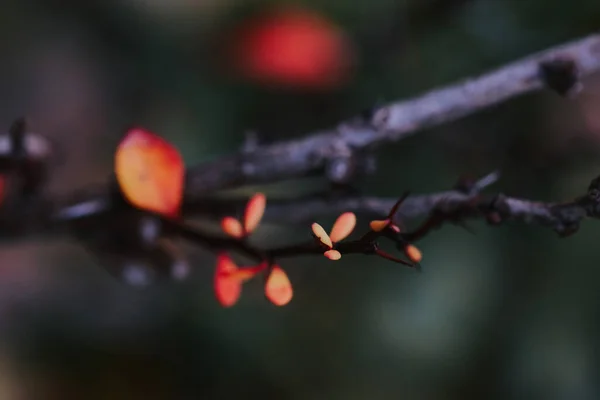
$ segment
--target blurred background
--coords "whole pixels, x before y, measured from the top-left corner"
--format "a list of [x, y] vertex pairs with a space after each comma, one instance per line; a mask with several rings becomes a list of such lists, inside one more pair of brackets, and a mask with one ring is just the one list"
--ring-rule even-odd
[[[295, 297], [287, 307], [277, 308], [265, 301], [259, 281], [246, 284], [240, 303], [230, 310], [219, 307], [211, 290], [214, 257], [195, 248], [185, 249], [194, 268], [189, 280], [138, 289], [118, 283], [74, 240], [50, 239], [7, 244], [0, 249], [0, 399], [298, 399], [462, 399], [467, 398], [600, 399], [600, 357], [597, 344], [600, 332], [599, 249], [600, 224], [587, 220], [578, 234], [562, 240], [548, 229], [520, 224], [491, 228], [474, 221], [475, 236], [453, 225], [431, 234], [420, 245], [424, 253], [424, 274], [368, 257], [346, 257], [336, 264], [322, 258], [289, 260], [283, 265], [295, 286]], [[65, 150], [66, 160], [55, 168], [49, 190], [58, 196], [104, 182], [112, 170], [113, 151], [126, 126], [136, 123], [163, 135], [181, 149], [187, 164], [206, 161], [238, 150], [249, 130], [268, 140], [287, 139], [330, 126], [373, 105], [405, 97], [482, 72], [547, 47], [594, 32], [600, 27], [600, 3], [595, 0], [351, 0], [273, 1], [251, 0], [108, 0], [102, 1], [4, 0], [0, 17], [0, 120], [6, 128], [16, 116], [28, 115], [35, 129], [50, 136]], [[548, 91], [523, 96], [451, 124], [426, 131], [379, 150], [377, 172], [357, 184], [369, 194], [385, 196], [446, 190], [463, 174], [478, 176], [500, 168], [503, 177], [492, 190], [537, 200], [567, 200], [584, 193], [590, 180], [600, 174], [600, 77], [585, 80], [585, 92], [569, 102]], [[264, 224], [255, 239], [264, 245], [308, 235], [309, 221], [304, 228]], [[261, 188], [270, 195], [315, 189], [320, 183], [299, 181]]]

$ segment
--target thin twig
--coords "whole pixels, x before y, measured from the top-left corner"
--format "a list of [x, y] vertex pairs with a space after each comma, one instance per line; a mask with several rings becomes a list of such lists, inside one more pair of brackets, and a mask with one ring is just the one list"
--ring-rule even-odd
[[[482, 191], [495, 182], [498, 174], [492, 173], [475, 182], [470, 191], [452, 190], [435, 193], [409, 196], [400, 205], [395, 216], [398, 223], [423, 217], [429, 217], [428, 225], [420, 228], [429, 231], [444, 222], [461, 223], [468, 219], [483, 218], [492, 224], [499, 224], [505, 221], [513, 221], [548, 226], [561, 235], [567, 235], [574, 232], [585, 217], [598, 218], [600, 214], [600, 189], [599, 179], [592, 180], [587, 194], [582, 195], [569, 202], [559, 203], [548, 203], [511, 197], [501, 194], [481, 194]], [[330, 197], [318, 195], [286, 200], [269, 200], [265, 220], [277, 223], [305, 223], [324, 217], [338, 214], [347, 211], [374, 218], [384, 218], [397, 201], [397, 198], [386, 198], [355, 196]], [[207, 217], [216, 218], [239, 213], [247, 199], [220, 199], [216, 201], [206, 200], [196, 205], [199, 213]], [[426, 233], [422, 231], [409, 237], [411, 241], [419, 239]]]

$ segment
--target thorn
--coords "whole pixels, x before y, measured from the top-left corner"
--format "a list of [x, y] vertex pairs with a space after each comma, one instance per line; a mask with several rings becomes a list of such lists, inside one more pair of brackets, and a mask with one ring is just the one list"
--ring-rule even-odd
[[479, 192], [488, 187], [492, 185], [498, 181], [501, 175], [499, 170], [495, 170], [477, 181], [474, 186], [474, 189], [478, 192]]
[[365, 123], [370, 124], [377, 110], [377, 105], [373, 105], [365, 109], [360, 112], [360, 117]]
[[409, 195], [410, 192], [407, 191], [403, 193], [403, 194], [397, 201], [394, 205], [390, 211], [388, 215], [388, 220], [392, 221], [400, 206], [406, 199]]
[[477, 180], [469, 176], [465, 176], [460, 179], [454, 187], [454, 189], [463, 193], [467, 195], [472, 195], [478, 193], [487, 187], [495, 183], [499, 179], [500, 175], [499, 171], [496, 170], [481, 178]]
[[375, 117], [378, 110], [385, 104], [384, 99], [380, 98], [373, 105], [368, 107], [362, 111], [360, 113], [360, 118], [367, 124], [372, 125], [373, 120]]
[[415, 264], [396, 257], [382, 250], [375, 245], [374, 253], [385, 259], [401, 264], [411, 267], [415, 267]]
[[453, 189], [462, 193], [469, 195], [475, 192], [476, 182], [473, 177], [469, 176], [464, 176], [460, 178], [454, 186]]

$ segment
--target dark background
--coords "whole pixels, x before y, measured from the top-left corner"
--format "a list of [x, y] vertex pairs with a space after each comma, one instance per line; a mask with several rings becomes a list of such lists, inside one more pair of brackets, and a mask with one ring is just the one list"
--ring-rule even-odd
[[[211, 286], [214, 257], [197, 249], [188, 249], [195, 269], [190, 281], [140, 290], [117, 283], [74, 241], [55, 239], [2, 246], [0, 272], [0, 400], [8, 399], [331, 399], [462, 399], [467, 398], [600, 399], [598, 339], [599, 333], [600, 224], [586, 221], [577, 235], [563, 240], [546, 228], [516, 224], [494, 228], [474, 221], [475, 235], [449, 225], [422, 241], [424, 274], [366, 256], [346, 257], [336, 264], [324, 259], [301, 258], [284, 263], [296, 290], [293, 302], [281, 309], [265, 302], [259, 282], [246, 285], [239, 306], [225, 310], [216, 305]], [[67, 160], [53, 171], [51, 190], [58, 195], [104, 182], [111, 171], [114, 149], [126, 126], [135, 123], [156, 131], [179, 147], [189, 165], [236, 151], [250, 128], [272, 138], [285, 139], [330, 126], [378, 102], [399, 99], [479, 73], [553, 45], [594, 32], [600, 25], [600, 3], [595, 0], [314, 0], [300, 3], [340, 25], [356, 51], [356, 65], [343, 86], [319, 91], [269, 87], [231, 75], [222, 65], [221, 48], [227, 32], [254, 12], [282, 2], [217, 0], [4, 1], [0, 9], [0, 121], [7, 127], [15, 116], [30, 115], [36, 129], [52, 137], [66, 150]], [[407, 189], [416, 193], [446, 190], [464, 173], [480, 176], [498, 168], [504, 173], [493, 189], [510, 195], [548, 201], [569, 199], [583, 193], [600, 168], [600, 80], [590, 77], [581, 96], [569, 102], [548, 91], [528, 95], [380, 149], [377, 173], [359, 184], [372, 195], [397, 196]], [[264, 224], [256, 239], [264, 244], [298, 234], [297, 228]], [[260, 189], [272, 194], [312, 188], [317, 183], [298, 181]]]

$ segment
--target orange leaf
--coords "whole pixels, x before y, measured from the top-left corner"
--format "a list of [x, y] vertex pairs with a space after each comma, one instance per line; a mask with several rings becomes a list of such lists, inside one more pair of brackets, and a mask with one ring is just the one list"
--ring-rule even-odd
[[335, 261], [340, 259], [341, 257], [341, 253], [337, 250], [332, 249], [325, 252], [324, 253], [325, 257], [326, 257], [331, 260], [333, 260]]
[[412, 245], [407, 245], [404, 250], [404, 251], [407, 256], [412, 262], [419, 263], [422, 259], [422, 254], [421, 252], [416, 246]]
[[237, 302], [241, 294], [241, 280], [236, 275], [238, 268], [232, 259], [226, 254], [223, 253], [218, 255], [217, 260], [217, 267], [215, 273], [214, 288], [217, 299], [223, 307], [231, 307]]
[[370, 222], [370, 227], [373, 231], [378, 232], [382, 231], [388, 225], [390, 221], [391, 220], [388, 219], [384, 220], [374, 220]]
[[221, 221], [221, 227], [225, 233], [232, 237], [237, 238], [242, 238], [244, 235], [243, 229], [241, 223], [236, 219], [232, 217], [224, 217]]
[[246, 234], [249, 234], [254, 231], [259, 224], [264, 214], [265, 209], [266, 205], [266, 199], [265, 195], [261, 193], [257, 193], [249, 200], [245, 211], [244, 220], [244, 226]]
[[286, 273], [278, 266], [274, 266], [268, 279], [265, 286], [265, 295], [272, 303], [278, 306], [283, 306], [290, 302], [293, 296], [293, 291], [292, 286]]
[[338, 242], [344, 239], [354, 230], [356, 223], [356, 217], [354, 213], [350, 212], [345, 212], [338, 217], [333, 226], [331, 231], [330, 238], [332, 242]]
[[139, 128], [130, 129], [118, 146], [115, 155], [115, 173], [121, 190], [125, 198], [136, 207], [173, 217], [179, 214], [183, 196], [184, 182], [184, 163], [179, 153], [169, 142], [150, 132]]
[[332, 241], [331, 240], [329, 236], [325, 231], [322, 226], [317, 223], [313, 223], [311, 227], [314, 234], [322, 243], [330, 248], [333, 247]]

